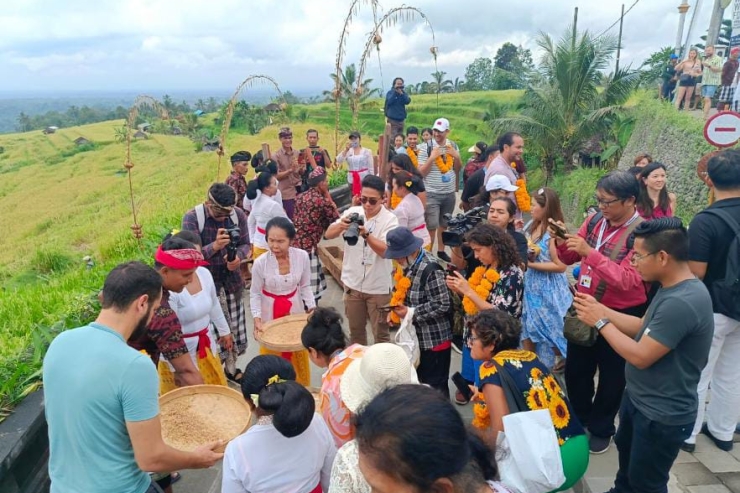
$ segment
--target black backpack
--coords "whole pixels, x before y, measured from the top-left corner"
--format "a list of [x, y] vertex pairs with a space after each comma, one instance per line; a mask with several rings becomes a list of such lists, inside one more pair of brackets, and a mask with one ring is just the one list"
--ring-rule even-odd
[[719, 313], [735, 320], [740, 321], [740, 225], [727, 211], [720, 209], [707, 209], [701, 212], [706, 213], [716, 216], [725, 222], [731, 229], [734, 233], [734, 237], [730, 243], [726, 260], [725, 261], [725, 274], [724, 278], [715, 280], [710, 287], [714, 303], [713, 310], [715, 313]]
[[[462, 298], [456, 293], [448, 288], [451, 299], [451, 307], [447, 314], [451, 326], [452, 332], [455, 335], [462, 336], [464, 331], [465, 319], [464, 311], [462, 305]], [[432, 271], [437, 270], [446, 271], [439, 263], [430, 258], [430, 262], [421, 273], [420, 285], [425, 286]]]

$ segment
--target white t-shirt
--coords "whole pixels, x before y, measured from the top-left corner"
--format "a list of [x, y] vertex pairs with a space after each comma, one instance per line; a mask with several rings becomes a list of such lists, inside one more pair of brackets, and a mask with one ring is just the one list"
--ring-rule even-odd
[[266, 195], [260, 194], [253, 202], [251, 211], [248, 218], [248, 230], [251, 243], [257, 247], [263, 249], [268, 249], [265, 233], [265, 229], [267, 224], [273, 217], [288, 217], [283, 207]]
[[221, 493], [309, 493], [320, 483], [324, 492], [329, 490], [331, 469], [337, 450], [328, 428], [319, 414], [315, 414], [307, 430], [294, 438], [287, 438], [277, 431], [272, 424], [254, 425], [245, 433], [232, 441], [227, 446], [223, 460], [223, 472]]
[[[169, 302], [172, 309], [177, 315], [182, 327], [182, 335], [194, 334], [205, 328], [209, 328], [210, 348], [214, 356], [219, 354], [217, 338], [230, 334], [230, 329], [219, 301], [211, 273], [204, 267], [198, 267], [196, 272], [202, 288], [198, 293], [192, 294], [186, 289], [179, 293], [170, 292]], [[198, 337], [188, 337], [184, 339], [193, 362], [197, 365], [197, 353]], [[215, 326], [218, 336], [212, 331], [211, 324]]]
[[392, 212], [398, 217], [398, 226], [405, 227], [412, 231], [413, 235], [420, 238], [424, 241], [423, 246], [431, 245], [431, 237], [426, 227], [425, 218], [425, 212], [424, 207], [420, 199], [413, 192], [406, 195]]
[[[366, 294], [389, 294], [392, 288], [392, 274], [393, 266], [392, 261], [379, 257], [361, 237], [353, 247], [344, 242], [344, 254], [341, 280], [347, 288]], [[382, 206], [380, 212], [371, 219], [365, 218], [365, 228], [373, 236], [385, 242], [387, 233], [398, 226], [398, 220], [396, 216]], [[353, 213], [357, 213], [364, 217], [365, 213], [361, 205], [348, 208], [336, 223]]]

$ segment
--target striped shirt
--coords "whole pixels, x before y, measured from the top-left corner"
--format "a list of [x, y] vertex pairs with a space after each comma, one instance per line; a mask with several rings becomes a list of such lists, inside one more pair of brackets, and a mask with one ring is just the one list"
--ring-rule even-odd
[[[446, 175], [449, 181], [443, 181], [442, 175], [435, 162], [424, 180], [425, 186], [427, 193], [440, 194], [447, 194], [455, 192], [455, 174], [454, 170], [450, 170]], [[428, 156], [428, 145], [423, 142], [421, 146], [417, 146], [418, 155], [417, 155], [419, 166], [426, 164]], [[454, 149], [459, 150], [456, 143], [448, 139], [445, 144], [451, 144]], [[440, 146], [433, 138], [431, 142], [433, 149]]]

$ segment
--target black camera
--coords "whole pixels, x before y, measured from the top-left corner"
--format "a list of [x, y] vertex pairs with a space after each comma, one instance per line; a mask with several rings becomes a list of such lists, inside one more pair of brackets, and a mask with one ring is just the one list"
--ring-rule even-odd
[[457, 247], [462, 245], [464, 235], [476, 225], [487, 218], [487, 208], [482, 206], [471, 209], [464, 214], [462, 213], [453, 216], [450, 214], [445, 214], [444, 217], [447, 221], [447, 230], [442, 232], [442, 241], [444, 245], [452, 247]]
[[235, 260], [237, 255], [237, 250], [238, 244], [240, 240], [240, 230], [238, 226], [234, 226], [227, 229], [226, 228], [226, 232], [229, 236], [229, 243], [226, 247], [227, 255], [227, 261], [231, 262]]
[[352, 213], [346, 218], [350, 221], [350, 225], [343, 235], [343, 239], [348, 245], [353, 246], [357, 244], [359, 237], [359, 227], [364, 225], [364, 217], [358, 213]]

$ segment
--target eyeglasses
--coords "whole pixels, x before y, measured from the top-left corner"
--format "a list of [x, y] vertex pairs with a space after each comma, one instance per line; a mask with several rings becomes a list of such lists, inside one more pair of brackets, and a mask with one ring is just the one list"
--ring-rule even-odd
[[380, 200], [379, 198], [361, 196], [360, 200], [362, 204], [365, 204], [369, 202], [369, 204], [373, 206], [377, 205]]
[[600, 198], [596, 195], [594, 195], [594, 199], [600, 207], [601, 206], [605, 206], [607, 207], [614, 203], [621, 201], [622, 199], [616, 198], [618, 199], [609, 200], [605, 200]]
[[633, 253], [633, 255], [630, 260], [631, 265], [635, 265], [644, 259], [650, 256], [654, 255], [660, 252], [652, 252], [644, 255], [641, 255], [637, 253]]

